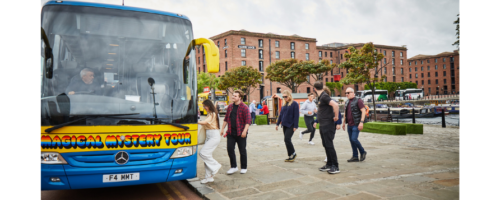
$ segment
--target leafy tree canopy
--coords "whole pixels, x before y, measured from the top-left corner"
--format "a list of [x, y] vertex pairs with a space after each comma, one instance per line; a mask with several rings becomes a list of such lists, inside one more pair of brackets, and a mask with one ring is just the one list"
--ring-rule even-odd
[[[332, 70], [336, 65], [335, 63], [331, 64], [328, 60], [321, 60], [320, 62], [310, 61], [300, 61], [293, 65], [297, 65], [295, 67], [299, 68], [300, 72], [304, 74], [306, 77], [306, 84], [307, 83], [311, 85], [315, 84], [313, 83], [319, 80], [323, 80], [323, 79], [327, 72]], [[312, 79], [307, 79], [307, 78], [310, 75]]]
[[250, 66], [239, 66], [241, 67], [234, 68], [230, 70], [225, 72], [225, 74], [220, 77], [220, 81], [217, 88], [220, 90], [230, 91], [228, 92], [232, 93], [236, 90], [239, 89], [243, 90], [246, 94], [250, 95], [262, 82], [262, 74], [256, 69]]
[[203, 72], [199, 72], [197, 76], [197, 85], [198, 93], [202, 93], [204, 87], [210, 87], [211, 89], [215, 87], [219, 84], [220, 78], [217, 77], [213, 74]]
[[336, 90], [338, 92], [334, 93], [337, 95], [341, 95], [342, 91], [343, 84], [339, 82], [327, 82], [326, 85], [330, 90], [333, 94]]
[[459, 44], [460, 34], [459, 29], [460, 31], [459, 22], [459, 14], [457, 14], [457, 20], [453, 22], [455, 23], [453, 24], [456, 24], [456, 30], [457, 40], [451, 45], [456, 45], [459, 50]]
[[292, 93], [296, 93], [299, 85], [307, 81], [308, 72], [301, 69], [308, 68], [305, 66], [310, 64], [309, 63], [305, 64], [297, 64], [300, 62], [296, 59], [285, 59], [283, 60], [279, 60], [273, 63], [269, 66], [266, 69], [267, 74], [265, 78], [275, 82], [279, 82], [281, 84], [291, 89]]

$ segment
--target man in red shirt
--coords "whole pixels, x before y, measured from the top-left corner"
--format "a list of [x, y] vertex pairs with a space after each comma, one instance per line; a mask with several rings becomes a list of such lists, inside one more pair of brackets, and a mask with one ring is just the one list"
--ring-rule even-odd
[[[230, 160], [231, 168], [226, 174], [232, 174], [238, 171], [236, 160], [235, 151], [235, 145], [237, 142], [240, 155], [240, 159], [241, 169], [240, 173], [243, 174], [247, 172], [247, 165], [246, 142], [247, 132], [251, 122], [251, 118], [249, 109], [246, 104], [242, 103], [241, 98], [244, 94], [241, 90], [235, 90], [232, 96], [232, 100], [234, 103], [228, 106], [227, 110], [221, 130], [220, 135], [226, 137], [227, 135], [227, 149]], [[227, 131], [224, 133], [225, 126], [227, 125], [228, 127]]]

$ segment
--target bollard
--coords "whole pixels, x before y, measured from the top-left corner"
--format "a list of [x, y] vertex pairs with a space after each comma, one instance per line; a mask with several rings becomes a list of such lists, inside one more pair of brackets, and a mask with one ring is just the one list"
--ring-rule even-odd
[[445, 110], [443, 106], [441, 110], [442, 110], [441, 117], [442, 115], [442, 128], [446, 128], [445, 119]]
[[415, 111], [413, 107], [412, 109], [412, 121], [414, 125], [415, 123]]

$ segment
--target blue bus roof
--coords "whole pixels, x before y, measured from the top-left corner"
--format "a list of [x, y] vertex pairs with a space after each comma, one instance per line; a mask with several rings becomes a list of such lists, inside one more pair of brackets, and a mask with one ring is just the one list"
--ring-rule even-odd
[[85, 2], [69, 1], [58, 1], [60, 2], [54, 1], [49, 1], [43, 6], [50, 5], [64, 5], [81, 6], [94, 7], [105, 8], [122, 10], [133, 11], [149, 13], [164, 15], [176, 17], [188, 20], [190, 19], [188, 17], [183, 15], [179, 16], [179, 14], [162, 11], [149, 9], [134, 7], [125, 6], [108, 4], [96, 3]]

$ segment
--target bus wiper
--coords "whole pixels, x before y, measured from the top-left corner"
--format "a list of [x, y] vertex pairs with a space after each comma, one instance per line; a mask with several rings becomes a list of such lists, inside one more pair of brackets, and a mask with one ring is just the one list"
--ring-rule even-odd
[[55, 130], [63, 127], [85, 119], [87, 119], [95, 117], [106, 117], [119, 116], [132, 115], [136, 115], [141, 113], [128, 113], [126, 114], [104, 114], [88, 115], [85, 117], [84, 117], [71, 121], [61, 124], [54, 126], [45, 130], [46, 133], [49, 133]]
[[185, 130], [189, 130], [189, 127], [187, 126], [179, 125], [181, 124], [167, 122], [159, 121], [160, 124], [166, 124], [174, 126], [179, 128], [183, 128]]

